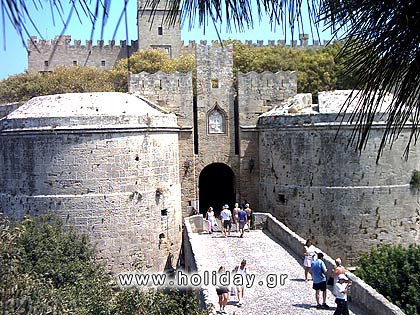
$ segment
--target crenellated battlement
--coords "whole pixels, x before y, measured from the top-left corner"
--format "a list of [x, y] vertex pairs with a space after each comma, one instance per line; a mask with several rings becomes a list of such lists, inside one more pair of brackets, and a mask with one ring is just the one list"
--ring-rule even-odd
[[[86, 40], [83, 44], [81, 40], [72, 40], [70, 35], [57, 36], [52, 40], [48, 40], [38, 39], [37, 36], [32, 36], [28, 41], [28, 71], [50, 72], [60, 65], [67, 66], [73, 66], [77, 65], [86, 66], [92, 66], [104, 70], [111, 69], [120, 59], [128, 57], [140, 49], [140, 40], [132, 40], [129, 46], [126, 40], [121, 40], [118, 46], [115, 40], [109, 40], [107, 43], [103, 40], [98, 40], [95, 45], [92, 40]], [[318, 40], [314, 40], [312, 45], [308, 44], [309, 36], [306, 34], [301, 34], [299, 43], [295, 40], [288, 43], [284, 40], [268, 40], [266, 43], [262, 40], [253, 41], [249, 40], [239, 42], [243, 43], [250, 47], [283, 47], [295, 49], [318, 49], [325, 46], [326, 40], [322, 45]], [[199, 46], [199, 51], [203, 51], [207, 50], [211, 51], [215, 48], [220, 48], [221, 44], [218, 40], [206, 41], [208, 40], [190, 41], [187, 44], [179, 39], [178, 44], [164, 45], [152, 45], [151, 48], [157, 49], [161, 49], [172, 56], [172, 47], [181, 47], [180, 52], [194, 54], [196, 50]], [[226, 45], [232, 41], [226, 41], [224, 47], [228, 47], [229, 52], [232, 53], [233, 45]]]
[[259, 73], [255, 71], [251, 71], [247, 73], [245, 73], [239, 72], [241, 77], [259, 80], [262, 80], [269, 77], [274, 77], [284, 79], [292, 80], [296, 80], [296, 71], [280, 71], [276, 72], [266, 71]]
[[[139, 46], [138, 44], [138, 40], [132, 40], [129, 46], [126, 40], [120, 40], [119, 45], [116, 45], [116, 40], [109, 40], [107, 45], [104, 40], [97, 40], [96, 46], [92, 40], [85, 40], [84, 44], [82, 44], [82, 40], [72, 40], [71, 36], [67, 35], [63, 36], [56, 36], [56, 39], [50, 40], [38, 39], [37, 36], [32, 36], [28, 41], [28, 50], [39, 49], [56, 49], [60, 47], [64, 47], [68, 49], [120, 49], [128, 47], [132, 49], [137, 50]], [[239, 40], [234, 40], [251, 47], [272, 47], [277, 46], [300, 49], [316, 49], [324, 47], [327, 45], [328, 41], [324, 40], [322, 44], [319, 40], [313, 40], [313, 44], [309, 44], [309, 37], [303, 36], [307, 34], [301, 34], [299, 41], [295, 40], [288, 42], [285, 40], [266, 40], [266, 44], [264, 40], [247, 40], [243, 41]], [[206, 46], [220, 46], [220, 41], [216, 40], [207, 41], [207, 40], [191, 40], [187, 42], [181, 41], [183, 49], [195, 48], [198, 44]]]
[[176, 71], [169, 74], [161, 71], [159, 71], [153, 74], [150, 74], [146, 72], [142, 72], [137, 74], [130, 74], [129, 87], [129, 92], [142, 92], [143, 95], [156, 94], [160, 91], [165, 91], [165, 93], [180, 93], [185, 94], [188, 92], [192, 92], [192, 73], [183, 73]]
[[38, 40], [37, 36], [32, 36], [28, 41], [28, 51], [39, 49], [43, 49], [47, 50], [56, 49], [63, 47], [67, 49], [109, 49], [115, 50], [124, 49], [128, 48], [136, 50], [138, 49], [138, 40], [132, 40], [131, 45], [127, 45], [127, 40], [120, 40], [120, 45], [116, 45], [116, 40], [109, 40], [106, 46], [104, 40], [98, 40], [96, 45], [94, 45], [92, 40], [86, 40], [83, 46], [81, 40], [75, 40], [72, 42], [72, 37], [67, 35], [65, 36], [58, 36], [53, 40]]
[[95, 67], [99, 69], [106, 70], [111, 69], [118, 60], [129, 57], [138, 50], [138, 40], [131, 41], [131, 45], [127, 45], [127, 41], [120, 41], [120, 45], [116, 45], [114, 40], [109, 40], [107, 46], [103, 40], [98, 40], [96, 45], [90, 40], [86, 40], [84, 46], [81, 40], [72, 40], [71, 36], [66, 35], [64, 36], [56, 36], [54, 40], [38, 40], [37, 36], [32, 36], [28, 41], [28, 71], [48, 72], [52, 71], [59, 66], [86, 66]]
[[[258, 98], [264, 94], [272, 94], [283, 99], [291, 97], [297, 93], [297, 79], [295, 71], [281, 71], [275, 72], [266, 71], [259, 73], [252, 71], [245, 74], [241, 72], [238, 72], [237, 77], [238, 80], [239, 94], [253, 95]], [[286, 95], [282, 94], [286, 93]]]
[[[302, 49], [318, 49], [326, 46], [329, 41], [325, 40], [321, 43], [321, 40], [313, 40], [313, 44], [309, 44], [309, 34], [302, 34], [299, 36], [299, 40], [293, 40], [289, 42], [285, 40], [266, 40], [266, 44], [264, 40], [247, 40], [243, 41], [239, 40], [233, 40], [241, 43], [246, 45], [250, 47], [275, 47], [275, 46], [291, 48]], [[187, 41], [189, 42], [182, 41], [183, 46], [185, 49], [194, 48], [197, 44], [204, 45], [220, 46], [220, 41], [216, 40], [206, 41], [208, 40], [201, 40], [197, 41], [193, 40]]]

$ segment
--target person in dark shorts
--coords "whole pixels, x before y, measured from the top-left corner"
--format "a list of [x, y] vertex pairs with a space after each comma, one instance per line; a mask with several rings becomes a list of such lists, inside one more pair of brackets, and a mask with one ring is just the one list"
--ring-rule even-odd
[[[216, 288], [216, 292], [218, 296], [219, 300], [220, 311], [218, 312], [221, 314], [226, 314], [225, 307], [227, 303], [229, 296], [229, 288], [225, 286], [217, 285]], [[219, 275], [225, 273], [225, 268], [224, 266], [220, 266], [218, 272]]]
[[223, 206], [223, 209], [220, 215], [222, 221], [222, 225], [223, 229], [222, 231], [225, 237], [227, 237], [226, 232], [230, 235], [231, 227], [232, 214], [230, 210], [229, 211], [229, 207], [227, 204]]
[[242, 238], [244, 234], [244, 228], [247, 221], [247, 214], [244, 210], [240, 209], [238, 213], [238, 221], [239, 225], [240, 237]]
[[[326, 277], [327, 269], [323, 260], [323, 253], [318, 253], [318, 259], [312, 262], [311, 267], [313, 278], [313, 288], [316, 292], [315, 295], [318, 309], [329, 309], [329, 307], [326, 303], [326, 299], [327, 293], [326, 291], [327, 287], [327, 281]], [[323, 305], [320, 304], [320, 291], [322, 292], [323, 298]]]
[[336, 298], [335, 301], [337, 305], [337, 307], [333, 315], [349, 315], [349, 312], [347, 300], [348, 299], [347, 294], [352, 283], [347, 277], [345, 274], [339, 274], [337, 277], [337, 281], [334, 285], [334, 290]]

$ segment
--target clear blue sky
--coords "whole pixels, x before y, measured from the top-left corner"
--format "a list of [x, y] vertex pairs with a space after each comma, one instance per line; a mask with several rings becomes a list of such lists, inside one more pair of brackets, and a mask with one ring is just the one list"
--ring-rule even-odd
[[[27, 52], [18, 34], [7, 19], [5, 21], [5, 29], [2, 28], [2, 17], [0, 14], [0, 29], [2, 33], [1, 39], [0, 58], [0, 80], [7, 78], [10, 75], [21, 73], [27, 69]], [[34, 28], [27, 22], [29, 34], [38, 36], [38, 38], [51, 39], [60, 34], [63, 29], [63, 20], [62, 22], [56, 13], [52, 18], [51, 11], [48, 6], [43, 8], [32, 8], [31, 13], [41, 35], [38, 34]], [[236, 32], [227, 33], [224, 25], [219, 26], [222, 39], [227, 39], [252, 40], [256, 42], [258, 40], [274, 40], [285, 39], [285, 35], [278, 26], [275, 32], [265, 18], [261, 23], [256, 22], [253, 29], [249, 29], [242, 33]], [[76, 14], [74, 14], [64, 34], [72, 36], [72, 40], [78, 39], [84, 41], [90, 39], [91, 35], [94, 43], [101, 38], [101, 21], [97, 22], [96, 27], [92, 35], [92, 23], [82, 14], [83, 22], [79, 21]], [[106, 42], [112, 39], [121, 13], [123, 8], [123, 0], [117, 1], [111, 1], [110, 15], [104, 29], [103, 38]], [[213, 25], [208, 25], [203, 35], [203, 29], [198, 27], [198, 20], [196, 26], [190, 32], [187, 26], [182, 28], [182, 38], [187, 44], [189, 40], [216, 40], [217, 36]], [[136, 22], [137, 0], [128, 0], [128, 42], [137, 39], [137, 27]], [[115, 36], [116, 43], [126, 39], [126, 33], [125, 22], [123, 18]], [[325, 40], [329, 39], [329, 34], [323, 33], [320, 40]], [[310, 33], [311, 29], [307, 26], [304, 33]], [[290, 32], [286, 38], [289, 42], [291, 39]], [[67, 5], [68, 1], [62, 1], [63, 5]], [[69, 8], [64, 7], [65, 12], [69, 12]], [[297, 40], [298, 30], [294, 35]], [[48, 1], [40, 2], [48, 5]], [[29, 6], [32, 1], [27, 1]]]

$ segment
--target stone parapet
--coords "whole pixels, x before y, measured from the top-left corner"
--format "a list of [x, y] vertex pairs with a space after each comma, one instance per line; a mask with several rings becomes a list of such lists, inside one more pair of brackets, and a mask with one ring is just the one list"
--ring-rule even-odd
[[[384, 296], [380, 294], [370, 286], [350, 272], [345, 273], [353, 283], [351, 292], [352, 302], [363, 308], [370, 314], [393, 315], [404, 315], [403, 311], [395, 305], [389, 302]], [[270, 214], [268, 213], [255, 213], [254, 215], [259, 225], [266, 228], [282, 243], [292, 250], [297, 255], [302, 255], [306, 240], [301, 237], [290, 229], [285, 225]], [[335, 266], [334, 259], [324, 253], [324, 261], [328, 270], [331, 271]], [[318, 248], [317, 251], [324, 252]]]
[[83, 50], [87, 49], [92, 50], [104, 50], [108, 49], [113, 50], [125, 49], [128, 47], [137, 50], [138, 48], [138, 40], [132, 40], [131, 45], [127, 45], [127, 40], [120, 40], [120, 45], [116, 45], [116, 40], [108, 40], [108, 44], [106, 45], [104, 40], [97, 40], [96, 46], [92, 40], [85, 40], [85, 44], [83, 45], [81, 40], [72, 40], [71, 36], [58, 36], [53, 40], [38, 39], [37, 36], [31, 36], [27, 43], [29, 51], [36, 50], [46, 50], [50, 51], [54, 49], [70, 49], [74, 50], [78, 49]]
[[[346, 125], [352, 115], [349, 113], [329, 113], [323, 114], [323, 113], [297, 114], [281, 114], [277, 115], [274, 111], [262, 114], [258, 119], [258, 126], [263, 127], [291, 127], [295, 126], [297, 127], [312, 126], [316, 125], [323, 126], [321, 125], [329, 126], [333, 128], [337, 128], [337, 125]], [[374, 125], [378, 125], [374, 123], [384, 124], [387, 118], [387, 115], [382, 113], [376, 113], [373, 118]]]
[[[325, 39], [322, 43], [318, 40], [314, 39], [312, 44], [309, 43], [309, 38], [304, 35], [308, 34], [301, 34], [299, 44], [297, 40], [293, 40], [287, 43], [285, 40], [258, 40], [260, 39], [252, 40], [243, 40], [245, 41], [237, 40], [233, 40], [233, 41], [242, 43], [250, 47], [272, 47], [276, 46], [289, 48], [300, 49], [318, 49], [323, 48], [330, 42]], [[213, 40], [209, 41], [205, 40], [189, 40], [188, 42], [182, 41], [182, 46], [185, 48], [192, 48], [199, 44], [204, 45], [216, 45], [220, 46], [221, 42], [218, 40]]]
[[[184, 270], [189, 273], [197, 272], [198, 269], [197, 266], [196, 256], [194, 252], [194, 247], [192, 243], [193, 241], [192, 234], [195, 233], [200, 232], [200, 226], [202, 231], [203, 223], [203, 215], [195, 215], [188, 217], [184, 218], [183, 237], [182, 243], [184, 263]], [[200, 288], [198, 291], [198, 297], [200, 301], [201, 306], [204, 310], [209, 303], [209, 301], [208, 294], [209, 296], [208, 288]]]

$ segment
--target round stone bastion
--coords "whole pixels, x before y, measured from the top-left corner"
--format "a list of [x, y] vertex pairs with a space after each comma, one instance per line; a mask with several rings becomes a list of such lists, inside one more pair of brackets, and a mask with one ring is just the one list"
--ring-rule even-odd
[[62, 219], [66, 225], [88, 234], [97, 251], [97, 257], [105, 263], [111, 272], [134, 270], [153, 271], [162, 271], [177, 261], [181, 242], [181, 191], [179, 179], [178, 129], [176, 116], [139, 97], [122, 93], [73, 93], [38, 97], [31, 99], [0, 121], [0, 211], [13, 220], [21, 220], [24, 216], [51, 213]]
[[319, 112], [291, 114], [279, 113], [272, 111], [260, 116], [258, 124], [259, 138], [260, 182], [260, 193], [261, 207], [272, 214], [305, 239], [313, 239], [314, 243], [333, 257], [341, 257], [347, 265], [356, 262], [362, 252], [369, 252], [371, 248], [384, 244], [403, 245], [417, 244], [420, 240], [420, 198], [418, 186], [412, 187], [413, 174], [420, 169], [420, 145], [411, 144], [408, 160], [403, 155], [410, 137], [411, 124], [407, 124], [391, 147], [387, 144], [377, 162], [378, 152], [386, 126], [386, 115], [382, 112], [377, 113], [373, 122], [367, 143], [361, 152], [357, 151], [351, 141], [354, 131], [354, 125], [348, 122], [351, 114], [340, 114], [341, 103], [331, 110], [324, 110], [324, 103], [319, 102]]

